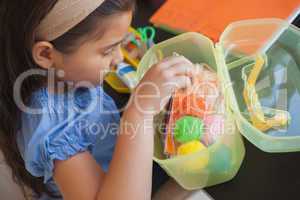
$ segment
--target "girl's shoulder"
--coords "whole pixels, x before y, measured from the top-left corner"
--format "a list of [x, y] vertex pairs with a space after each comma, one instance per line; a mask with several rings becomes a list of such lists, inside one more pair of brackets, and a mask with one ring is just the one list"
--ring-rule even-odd
[[82, 112], [96, 108], [92, 106], [94, 106], [103, 104], [105, 106], [115, 104], [113, 99], [105, 92], [101, 86], [90, 88], [79, 88], [73, 89], [67, 92], [61, 93], [55, 93], [49, 92], [47, 88], [45, 87], [39, 89], [34, 92], [33, 93], [30, 100], [28, 110], [30, 111], [36, 109], [37, 112], [39, 109], [43, 109], [43, 113], [67, 112], [73, 111], [76, 112]]
[[78, 88], [68, 92], [69, 93], [62, 93], [56, 94], [49, 92], [47, 88], [41, 88], [33, 93], [28, 107], [22, 114], [22, 119], [23, 125], [30, 125], [31, 129], [27, 126], [27, 128], [33, 132], [36, 132], [33, 130], [47, 130], [57, 126], [60, 124], [69, 124], [83, 122], [91, 122], [89, 121], [100, 122], [105, 125], [110, 121], [119, 121], [120, 116], [119, 111], [113, 99], [105, 92], [101, 86], [90, 88]]

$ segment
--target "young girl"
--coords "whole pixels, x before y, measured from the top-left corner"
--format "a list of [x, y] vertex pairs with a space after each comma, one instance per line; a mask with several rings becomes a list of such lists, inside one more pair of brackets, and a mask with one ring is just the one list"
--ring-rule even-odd
[[37, 198], [42, 199], [91, 200], [98, 199], [110, 200], [117, 199], [141, 200], [151, 198], [152, 159], [153, 151], [153, 117], [176, 88], [183, 88], [191, 84], [190, 76], [194, 73], [192, 63], [180, 56], [169, 57], [151, 67], [133, 93], [121, 119], [113, 100], [103, 90], [101, 86], [106, 72], [112, 67], [122, 61], [120, 46], [127, 34], [135, 4], [133, 0], [6, 0], [0, 2], [0, 63], [0, 146], [17, 182], [32, 190]]

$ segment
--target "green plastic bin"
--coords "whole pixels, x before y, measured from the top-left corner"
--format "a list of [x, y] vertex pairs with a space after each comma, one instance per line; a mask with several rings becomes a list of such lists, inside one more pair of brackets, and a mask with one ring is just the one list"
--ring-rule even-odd
[[[279, 19], [258, 19], [241, 21], [229, 25], [224, 32], [216, 45], [208, 38], [198, 33], [185, 33], [156, 45], [148, 51], [141, 61], [138, 68], [138, 75], [140, 80], [148, 69], [159, 61], [160, 51], [165, 57], [170, 56], [175, 52], [186, 57], [194, 63], [208, 63], [217, 73], [222, 85], [226, 103], [226, 128], [226, 133], [219, 137], [216, 143], [204, 150], [193, 154], [166, 159], [163, 154], [163, 149], [157, 133], [155, 137], [155, 149], [154, 160], [172, 177], [183, 187], [190, 190], [214, 185], [231, 180], [239, 170], [245, 154], [244, 145], [240, 133], [257, 147], [266, 152], [288, 152], [300, 150], [300, 116], [300, 77], [300, 30], [284, 21]], [[246, 68], [254, 64], [256, 55], [263, 55], [267, 60], [256, 85], [264, 88], [256, 88], [260, 100], [264, 107], [275, 109], [283, 109], [290, 112], [291, 120], [286, 129], [275, 129], [265, 133], [253, 126], [249, 118], [249, 114], [242, 95], [244, 85], [243, 74]], [[280, 96], [275, 91], [282, 91], [285, 87], [286, 100], [284, 105], [276, 103]], [[206, 166], [197, 165], [197, 161], [209, 160]], [[266, 84], [260, 83], [265, 81], [269, 77], [270, 81]], [[160, 118], [158, 114], [156, 121]]]

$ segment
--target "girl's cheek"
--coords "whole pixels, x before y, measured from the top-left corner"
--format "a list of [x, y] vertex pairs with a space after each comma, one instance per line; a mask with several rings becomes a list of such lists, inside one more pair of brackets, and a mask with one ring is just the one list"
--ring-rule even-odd
[[103, 62], [101, 63], [103, 63], [102, 68], [102, 69], [107, 71], [111, 71], [112, 67], [112, 58], [109, 56], [108, 58], [104, 58]]
[[[108, 58], [103, 59], [103, 57], [101, 63], [100, 68], [101, 78], [103, 78], [108, 73], [112, 71], [111, 63], [111, 59], [106, 59]], [[98, 66], [99, 68], [99, 65]]]

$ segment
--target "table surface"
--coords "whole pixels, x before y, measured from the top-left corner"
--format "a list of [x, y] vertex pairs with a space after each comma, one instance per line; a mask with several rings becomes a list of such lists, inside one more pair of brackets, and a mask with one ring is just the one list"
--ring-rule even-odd
[[[246, 151], [245, 158], [239, 172], [233, 180], [223, 184], [207, 188], [205, 189], [215, 200], [231, 200], [235, 199], [240, 200], [258, 200], [262, 199], [267, 200], [300, 199], [300, 153], [283, 153], [277, 154], [265, 153], [257, 148], [245, 139], [244, 140]], [[133, 24], [135, 27], [148, 25], [150, 16], [155, 12], [156, 8], [155, 8], [144, 1], [139, 1], [138, 7]], [[112, 97], [117, 100], [116, 104], [120, 107], [127, 103], [128, 95], [120, 94], [111, 89], [106, 83], [105, 88]], [[173, 35], [158, 29], [157, 34], [157, 38], [156, 42], [162, 41], [174, 36]], [[300, 27], [300, 16], [295, 20], [294, 24]]]

